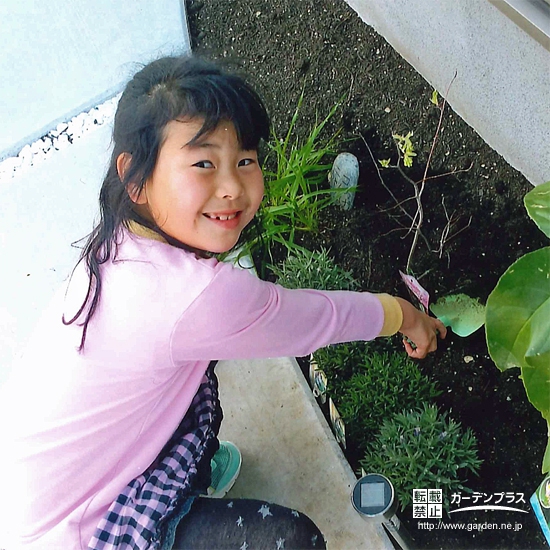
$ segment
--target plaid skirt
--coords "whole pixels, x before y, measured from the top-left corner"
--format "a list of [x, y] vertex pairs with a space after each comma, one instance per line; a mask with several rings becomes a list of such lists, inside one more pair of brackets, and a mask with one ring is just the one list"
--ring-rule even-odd
[[199, 388], [183, 420], [154, 463], [141, 475], [130, 482], [109, 508], [97, 527], [88, 546], [88, 550], [171, 550], [175, 529], [180, 520], [190, 509], [195, 497], [206, 492], [210, 482], [210, 461], [219, 447], [217, 436], [222, 418], [218, 395], [218, 384], [214, 369], [216, 360], [209, 365]]

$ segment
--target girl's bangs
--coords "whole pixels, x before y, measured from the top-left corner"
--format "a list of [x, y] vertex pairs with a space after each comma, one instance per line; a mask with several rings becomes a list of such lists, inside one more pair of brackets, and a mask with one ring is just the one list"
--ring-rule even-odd
[[204, 122], [201, 128], [190, 143], [194, 143], [202, 137], [215, 130], [222, 121], [229, 121], [234, 125], [239, 145], [245, 150], [256, 150], [261, 139], [267, 140], [269, 136], [269, 119], [261, 101], [251, 95], [247, 90], [223, 89], [219, 86], [215, 86], [214, 89], [202, 89], [197, 93], [193, 93], [189, 90], [183, 90], [177, 118], [183, 120], [187, 119], [202, 118]]

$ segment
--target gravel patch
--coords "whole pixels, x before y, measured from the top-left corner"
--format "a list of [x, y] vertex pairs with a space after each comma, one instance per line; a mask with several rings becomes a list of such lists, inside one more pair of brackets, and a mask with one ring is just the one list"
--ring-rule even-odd
[[104, 125], [112, 122], [121, 93], [88, 111], [79, 114], [68, 121], [59, 123], [55, 128], [34, 142], [24, 146], [16, 156], [8, 157], [0, 163], [0, 183], [5, 182], [52, 157], [56, 152], [66, 149], [86, 134]]

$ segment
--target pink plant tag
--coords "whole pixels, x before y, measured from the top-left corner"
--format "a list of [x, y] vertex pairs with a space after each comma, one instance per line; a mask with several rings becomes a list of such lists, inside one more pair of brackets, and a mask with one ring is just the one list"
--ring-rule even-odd
[[429, 308], [429, 294], [420, 284], [413, 276], [407, 275], [400, 271], [399, 272], [401, 277], [404, 282], [413, 295], [417, 298], [424, 309], [424, 312], [428, 312]]

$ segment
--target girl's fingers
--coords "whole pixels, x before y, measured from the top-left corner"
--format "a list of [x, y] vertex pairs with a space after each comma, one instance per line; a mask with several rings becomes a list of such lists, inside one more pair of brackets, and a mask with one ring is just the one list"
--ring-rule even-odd
[[408, 355], [412, 357], [414, 356], [413, 354], [415, 351], [409, 342], [405, 339], [403, 339], [403, 343], [406, 351]]
[[443, 339], [446, 337], [447, 333], [447, 329], [443, 323], [438, 319], [433, 319], [435, 320], [436, 328], [438, 335]]
[[413, 358], [422, 359], [426, 357], [428, 353], [436, 351], [437, 347], [437, 337], [445, 338], [447, 331], [445, 326], [438, 321], [436, 324], [436, 330], [432, 337], [423, 345], [419, 346], [407, 338], [403, 338], [403, 344], [408, 355]]
[[425, 358], [427, 354], [428, 353], [423, 350], [422, 350], [417, 347], [413, 347], [409, 341], [405, 339], [403, 339], [404, 346], [407, 353], [411, 358], [420, 359]]

